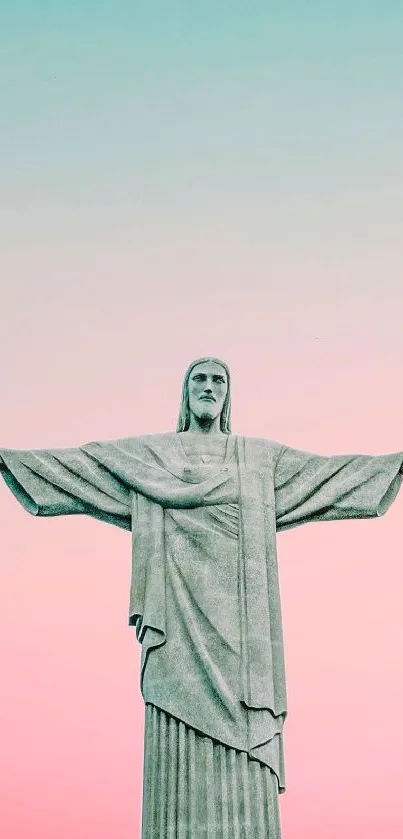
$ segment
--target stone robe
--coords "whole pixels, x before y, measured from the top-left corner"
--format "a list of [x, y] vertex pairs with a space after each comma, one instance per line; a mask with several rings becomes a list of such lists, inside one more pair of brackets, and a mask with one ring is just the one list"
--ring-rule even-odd
[[245, 753], [270, 767], [277, 777], [280, 793], [285, 789], [282, 731], [287, 711], [280, 601], [276, 549], [276, 532], [307, 522], [379, 516], [386, 512], [400, 488], [403, 453], [380, 456], [354, 455], [329, 457], [300, 451], [270, 440], [230, 436], [224, 463], [195, 465], [187, 459], [180, 432], [88, 443], [80, 448], [30, 451], [0, 450], [6, 466], [5, 481], [26, 510], [40, 516], [84, 513], [132, 531], [133, 558], [129, 618], [142, 645], [141, 688], [143, 699], [211, 738]]

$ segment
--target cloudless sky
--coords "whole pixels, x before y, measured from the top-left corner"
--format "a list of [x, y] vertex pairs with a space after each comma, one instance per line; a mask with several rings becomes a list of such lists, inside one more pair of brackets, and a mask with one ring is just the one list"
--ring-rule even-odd
[[[403, 184], [403, 5], [399, 2], [134, 2], [17, 2], [0, 8], [0, 445], [16, 448], [76, 445], [83, 441], [170, 430], [176, 421], [182, 373], [193, 357], [210, 353], [223, 356], [233, 369], [234, 432], [275, 438], [294, 446], [321, 452], [364, 451], [373, 453], [403, 449], [403, 293], [402, 270]], [[130, 550], [127, 534], [85, 519], [34, 521], [0, 486], [1, 650], [6, 684], [1, 704], [3, 750], [0, 759], [0, 830], [8, 839], [80, 837], [138, 839], [141, 786], [142, 705], [138, 690], [138, 650], [127, 620]], [[302, 528], [279, 538], [290, 711], [286, 734], [288, 793], [281, 798], [285, 839], [369, 839], [381, 835], [400, 839], [403, 829], [401, 752], [402, 748], [402, 502], [400, 498], [380, 522], [341, 522]]]

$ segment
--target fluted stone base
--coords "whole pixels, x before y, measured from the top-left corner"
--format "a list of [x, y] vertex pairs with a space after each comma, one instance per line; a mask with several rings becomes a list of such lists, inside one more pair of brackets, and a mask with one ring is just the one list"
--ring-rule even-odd
[[152, 705], [146, 703], [142, 839], [280, 839], [281, 832], [279, 816], [277, 779], [270, 769], [242, 752], [220, 744]]

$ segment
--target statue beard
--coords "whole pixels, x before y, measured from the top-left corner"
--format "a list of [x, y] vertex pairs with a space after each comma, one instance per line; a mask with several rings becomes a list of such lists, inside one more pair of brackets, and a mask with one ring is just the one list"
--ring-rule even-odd
[[216, 418], [218, 416], [214, 414], [209, 412], [204, 412], [198, 416], [201, 423], [207, 425], [208, 423], [212, 423]]

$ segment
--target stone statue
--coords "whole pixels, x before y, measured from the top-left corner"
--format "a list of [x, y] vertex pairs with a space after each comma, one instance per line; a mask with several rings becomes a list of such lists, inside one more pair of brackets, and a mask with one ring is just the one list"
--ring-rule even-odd
[[185, 374], [177, 432], [89, 443], [78, 448], [28, 451], [1, 449], [0, 465], [6, 483], [28, 513], [43, 516], [84, 513], [132, 531], [133, 558], [129, 619], [142, 645], [140, 684], [146, 707], [142, 839], [280, 839], [278, 796], [285, 788], [282, 731], [287, 711], [282, 630], [276, 554], [276, 531], [315, 521], [379, 516], [386, 512], [398, 492], [402, 478], [403, 453], [380, 456], [353, 455], [327, 457], [304, 452], [270, 440], [231, 435], [230, 373], [224, 361], [205, 357], [192, 363]]

